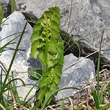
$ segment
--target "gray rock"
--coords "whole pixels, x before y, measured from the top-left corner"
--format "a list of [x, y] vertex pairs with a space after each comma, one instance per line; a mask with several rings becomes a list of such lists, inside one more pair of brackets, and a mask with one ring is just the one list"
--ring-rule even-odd
[[[25, 18], [21, 12], [17, 11], [13, 12], [15, 13], [12, 13], [4, 23], [2, 26], [2, 31], [0, 33], [0, 39], [3, 39], [8, 36], [10, 36], [1, 42], [0, 45], [1, 46], [2, 46], [8, 42], [14, 39], [15, 37], [16, 39], [12, 42], [15, 42], [15, 44], [12, 44], [7, 47], [0, 57], [1, 60], [2, 58], [2, 62], [7, 64], [7, 66], [8, 68], [11, 61], [12, 56], [16, 47], [18, 41], [20, 37], [16, 38], [18, 36], [20, 36], [26, 22]], [[18, 53], [17, 53], [15, 61], [12, 67], [13, 72], [14, 71], [18, 71], [18, 67], [19, 69], [19, 71], [26, 71], [27, 69], [27, 67], [28, 63], [26, 62], [27, 58], [26, 59], [27, 53], [28, 52], [31, 45], [30, 41], [30, 37], [32, 33], [32, 27], [28, 24], [25, 31], [27, 31], [24, 35], [19, 47]], [[19, 65], [19, 68], [18, 66], [16, 65]], [[14, 35], [12, 34], [16, 34]], [[11, 36], [9, 35], [11, 35], [13, 36]]]
[[0, 4], [5, 4], [8, 3], [4, 0], [0, 0]]
[[[95, 81], [95, 69], [93, 61], [89, 59], [84, 57], [80, 57], [79, 61], [78, 58], [73, 55], [74, 54], [68, 54], [70, 55], [66, 55], [64, 58], [64, 61], [63, 72], [61, 76], [61, 81], [59, 85], [58, 86], [59, 88], [70, 87], [75, 87], [80, 89], [84, 89], [86, 87], [84, 83], [87, 82], [91, 82]], [[78, 90], [68, 89], [67, 90], [59, 91], [57, 95], [58, 99], [62, 99], [66, 98], [70, 96], [74, 96], [74, 94], [78, 92]], [[66, 67], [70, 66], [69, 67], [69, 68]]]
[[[85, 40], [80, 40], [81, 44], [81, 47], [83, 44], [83, 47], [96, 51], [99, 49], [99, 45], [100, 41], [101, 32], [100, 30], [106, 29], [104, 34], [103, 47], [102, 46], [103, 51], [102, 54], [105, 59], [110, 63], [110, 30], [109, 32], [110, 26], [110, 19], [109, 21], [110, 15], [110, 7], [109, 9], [110, 1], [108, 0], [62, 0], [42, 0], [42, 2], [39, 0], [29, 0], [25, 1], [25, 0], [23, 2], [20, 0], [18, 1], [16, 0], [18, 9], [26, 13], [33, 13], [35, 16], [39, 18], [43, 13], [45, 11], [50, 7], [56, 6], [60, 7], [61, 11], [61, 28], [62, 30], [71, 34], [77, 34], [81, 37], [76, 37], [74, 38], [78, 40], [83, 38]], [[76, 28], [71, 33], [71, 30], [76, 23], [77, 23]], [[96, 32], [97, 30], [97, 33], [91, 34], [87, 37], [83, 37], [90, 33]], [[70, 9], [71, 11], [71, 17], [70, 14]]]
[[[41, 66], [39, 62], [33, 59], [30, 55], [30, 46], [31, 48], [30, 38], [33, 30], [29, 23], [25, 29], [26, 32], [23, 36], [21, 43], [20, 43], [18, 51], [15, 58], [14, 62], [12, 66], [11, 71], [14, 71], [14, 78], [21, 78], [24, 82], [26, 86], [22, 86], [24, 85], [20, 82], [22, 81], [16, 81], [16, 85], [18, 90], [19, 95], [21, 98], [21, 100], [23, 100], [26, 94], [30, 89], [36, 82], [35, 80], [31, 80], [29, 77], [28, 71], [30, 68], [35, 69], [33, 68], [37, 68]], [[2, 46], [11, 40], [15, 38], [19, 35], [20, 36], [26, 22], [24, 15], [19, 11], [14, 11], [7, 19], [2, 25], [2, 29], [0, 33], [0, 40], [6, 38], [6, 39], [1, 41], [0, 43], [0, 47]], [[14, 52], [17, 44], [20, 37], [18, 37], [18, 38], [14, 40], [15, 44], [8, 45], [4, 52], [0, 55], [0, 60], [4, 65], [6, 68], [7, 70], [9, 66]], [[29, 97], [30, 97], [35, 94], [36, 89], [35, 88]], [[4, 80], [5, 75], [2, 76], [3, 80]], [[5, 37], [10, 36], [7, 38]], [[11, 72], [10, 75], [11, 77]]]
[[[11, 0], [0, 0], [0, 4], [9, 4]], [[23, 2], [22, 3], [25, 1], [26, 3], [26, 0], [14, 0], [17, 2], [21, 2], [19, 3]]]

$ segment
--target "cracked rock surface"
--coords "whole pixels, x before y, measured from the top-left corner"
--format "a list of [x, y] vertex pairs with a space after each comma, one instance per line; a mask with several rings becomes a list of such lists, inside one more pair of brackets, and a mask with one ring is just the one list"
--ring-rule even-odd
[[[109, 5], [110, 7], [110, 1], [108, 0], [50, 0], [42, 0], [42, 3], [41, 0], [20, 0], [16, 0], [19, 11], [20, 10], [27, 13], [33, 13], [37, 18], [41, 17], [41, 16], [45, 10], [46, 11], [49, 7], [58, 6], [61, 10], [61, 30], [62, 30], [71, 34], [78, 35], [80, 36], [73, 37], [75, 40], [84, 39], [79, 41], [81, 46], [83, 45], [83, 47], [94, 51], [98, 51], [99, 50], [99, 46], [102, 30], [104, 30], [105, 29], [103, 41], [102, 52], [103, 57], [106, 59], [106, 62], [110, 63], [110, 19], [110, 10]], [[76, 23], [78, 23], [73, 31], [71, 31], [73, 27]], [[70, 15], [71, 13], [71, 17]], [[91, 33], [93, 34], [90, 34]], [[87, 35], [89, 36], [86, 36]]]
[[[63, 72], [61, 76], [61, 81], [59, 85], [58, 86], [59, 88], [72, 87], [79, 88], [81, 90], [86, 88], [84, 87], [88, 87], [83, 83], [88, 82], [94, 82], [95, 80], [95, 70], [93, 61], [89, 59], [84, 57], [80, 57], [79, 61], [78, 58], [73, 55], [74, 54], [68, 54], [70, 55], [66, 55], [64, 58]], [[70, 96], [74, 96], [76, 92], [77, 94], [78, 90], [72, 89], [67, 89], [65, 90], [59, 91], [57, 95], [57, 98], [60, 99], [64, 99]], [[69, 68], [66, 67], [70, 66], [69, 67]]]

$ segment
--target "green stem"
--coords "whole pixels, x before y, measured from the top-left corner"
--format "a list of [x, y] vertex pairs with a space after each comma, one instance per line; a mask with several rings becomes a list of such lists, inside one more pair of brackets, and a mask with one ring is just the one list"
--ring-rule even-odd
[[100, 63], [101, 51], [102, 41], [103, 41], [104, 29], [102, 32], [100, 45], [99, 52], [98, 60], [97, 69], [97, 94], [99, 100], [99, 75]]
[[43, 73], [44, 75], [47, 70], [49, 68], [47, 67], [48, 65], [47, 66], [48, 53], [48, 36], [49, 38], [48, 31], [48, 21], [47, 16], [44, 15], [46, 23], [46, 43], [44, 55], [46, 56], [44, 58], [45, 62], [45, 66], [44, 64], [42, 70], [43, 68]]
[[16, 4], [15, 0], [11, 0], [11, 12], [14, 12], [16, 9]]

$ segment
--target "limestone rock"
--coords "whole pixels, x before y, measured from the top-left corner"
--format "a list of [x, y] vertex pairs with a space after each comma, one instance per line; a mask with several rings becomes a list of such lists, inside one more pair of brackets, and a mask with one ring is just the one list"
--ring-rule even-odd
[[[95, 69], [93, 61], [89, 59], [84, 57], [80, 57], [79, 61], [78, 58], [73, 55], [74, 54], [68, 54], [70, 55], [66, 55], [64, 58], [64, 61], [63, 72], [61, 76], [61, 81], [59, 85], [58, 86], [59, 88], [70, 87], [75, 87], [80, 89], [80, 90], [85, 88], [83, 87], [88, 87], [83, 84], [86, 82], [91, 82], [95, 81]], [[77, 90], [71, 89], [67, 89], [65, 90], [59, 91], [57, 95], [58, 99], [62, 99], [66, 98], [70, 96], [75, 96], [73, 95], [79, 91]], [[67, 68], [68, 67], [70, 68]]]
[[0, 0], [0, 4], [6, 4], [7, 3], [6, 0]]
[[[22, 2], [22, 0], [16, 0], [17, 5], [18, 9], [26, 13], [33, 13], [36, 17], [40, 18], [44, 11], [46, 11], [49, 7], [58, 6], [61, 10], [61, 29], [66, 32], [71, 33], [69, 34], [79, 35], [79, 37], [77, 36], [73, 38], [77, 40], [81, 39], [85, 39], [84, 40], [80, 40], [81, 47], [83, 44], [83, 47], [91, 50], [96, 51], [99, 49], [99, 46], [101, 34], [101, 30], [105, 29], [104, 37], [103, 42], [102, 50], [103, 50], [102, 54], [105, 59], [110, 63], [110, 30], [110, 19], [109, 21], [110, 15], [110, 10], [109, 5], [110, 7], [110, 1], [108, 0], [50, 0], [42, 0], [42, 3], [41, 0], [27, 0]], [[73, 31], [71, 31], [73, 27], [76, 23], [78, 23]], [[89, 36], [85, 37], [83, 37], [87, 35]], [[70, 15], [71, 12], [71, 17]], [[95, 32], [97, 33], [94, 33]], [[93, 34], [90, 34], [91, 33]], [[89, 34], [91, 35], [88, 35]]]
[[[36, 68], [40, 67], [40, 63], [34, 59], [30, 56], [30, 46], [31, 48], [30, 38], [33, 30], [29, 23], [28, 23], [24, 34], [20, 44], [19, 47], [18, 51], [15, 58], [14, 62], [12, 66], [11, 71], [14, 71], [14, 78], [21, 78], [24, 82], [26, 86], [22, 86], [24, 85], [20, 82], [22, 81], [16, 81], [16, 85], [18, 90], [19, 95], [21, 98], [21, 100], [23, 100], [26, 94], [30, 89], [36, 82], [35, 80], [31, 80], [29, 77], [28, 70], [31, 68]], [[8, 42], [14, 39], [16, 39], [12, 42], [16, 42], [15, 43], [8, 46], [7, 47], [1, 54], [0, 56], [0, 60], [4, 65], [6, 68], [7, 70], [9, 66], [12, 59], [13, 54], [15, 50], [17, 44], [20, 37], [21, 33], [23, 30], [24, 26], [26, 22], [24, 15], [19, 11], [14, 11], [7, 19], [3, 19], [6, 20], [2, 25], [2, 29], [0, 33], [0, 40], [3, 39], [5, 39], [0, 42], [0, 47], [4, 45]], [[36, 89], [35, 88], [29, 97], [30, 97], [35, 94]], [[3, 79], [1, 80], [4, 80], [5, 74], [4, 76], [4, 72], [2, 76]], [[22, 94], [21, 95], [21, 91], [20, 93], [21, 89], [22, 90]], [[10, 75], [11, 77], [11, 72]], [[17, 37], [18, 35], [19, 37]]]
[[[26, 22], [25, 18], [21, 12], [17, 11], [15, 11], [15, 12], [11, 14], [8, 18], [2, 25], [2, 31], [0, 33], [0, 39], [4, 39], [5, 37], [10, 36], [4, 40], [0, 43], [0, 46], [2, 46], [8, 42], [14, 39], [15, 38], [17, 38], [12, 42], [17, 42], [14, 44], [12, 44], [7, 47], [0, 57], [0, 58], [2, 61], [2, 62], [7, 64], [7, 68], [9, 66], [11, 59], [15, 49], [20, 36], [23, 29]], [[13, 65], [12, 70], [15, 71], [15, 70], [18, 71], [18, 67], [19, 69], [19, 71], [26, 71], [27, 69], [28, 62], [27, 64], [26, 60], [27, 52], [28, 52], [31, 45], [30, 41], [30, 37], [32, 33], [32, 27], [28, 24], [25, 31], [27, 32], [24, 35], [19, 47], [18, 53], [17, 53], [15, 61]], [[18, 38], [15, 37], [19, 36]], [[19, 64], [19, 67], [18, 66]]]

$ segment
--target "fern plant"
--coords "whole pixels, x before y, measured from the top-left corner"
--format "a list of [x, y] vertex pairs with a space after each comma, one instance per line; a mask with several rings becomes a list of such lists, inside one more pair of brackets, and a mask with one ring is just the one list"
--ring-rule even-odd
[[[31, 43], [32, 43], [31, 47], [31, 51], [32, 57], [36, 59], [37, 57], [39, 58], [42, 65], [42, 77], [43, 77], [39, 84], [38, 102], [37, 104], [38, 108], [40, 106], [42, 106], [43, 101], [54, 91], [58, 89], [57, 85], [58, 85], [61, 79], [62, 70], [62, 66], [64, 61], [64, 55], [63, 57], [64, 51], [64, 44], [62, 39], [60, 35], [60, 9], [57, 7], [53, 7], [48, 9], [50, 10], [45, 12], [44, 13], [40, 19], [38, 19], [36, 24], [33, 29], [33, 33], [31, 37]], [[50, 103], [52, 96], [48, 102], [48, 104]]]

